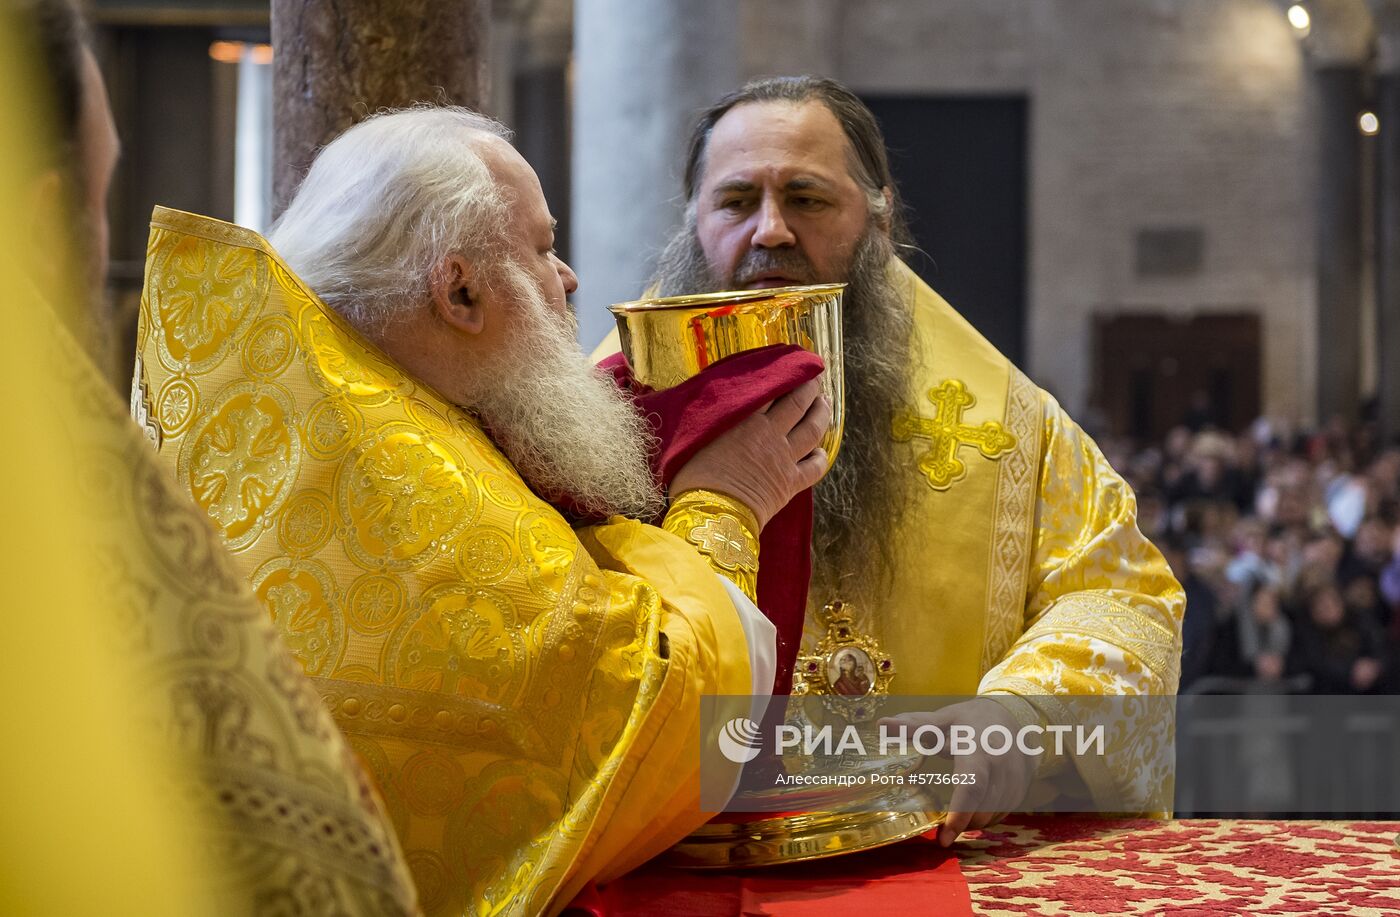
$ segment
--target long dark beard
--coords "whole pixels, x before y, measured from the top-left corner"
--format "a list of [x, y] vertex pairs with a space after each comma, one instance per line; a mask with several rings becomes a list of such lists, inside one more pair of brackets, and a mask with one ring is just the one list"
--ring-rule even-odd
[[[886, 235], [872, 227], [857, 244], [846, 278], [848, 285], [843, 301], [843, 336], [846, 420], [838, 461], [815, 490], [813, 601], [821, 603], [837, 598], [868, 606], [888, 588], [893, 567], [892, 542], [906, 503], [906, 483], [914, 478], [899, 464], [889, 425], [895, 412], [909, 402], [913, 329], [912, 298], [894, 284], [889, 271], [895, 248]], [[656, 283], [660, 296], [710, 292], [733, 287], [733, 278], [715, 278], [691, 223], [674, 236], [661, 256]]]

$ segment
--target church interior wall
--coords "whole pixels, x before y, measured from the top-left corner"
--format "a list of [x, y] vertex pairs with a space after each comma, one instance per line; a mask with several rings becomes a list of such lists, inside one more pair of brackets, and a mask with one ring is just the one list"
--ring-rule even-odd
[[[1274, 0], [740, 0], [739, 75], [810, 72], [831, 74], [867, 94], [951, 97], [1024, 95], [1029, 111], [1029, 193], [1025, 368], [1078, 415], [1092, 404], [1092, 327], [1094, 315], [1146, 311], [1179, 315], [1256, 310], [1262, 318], [1264, 410], [1282, 418], [1309, 422], [1317, 376], [1316, 234], [1309, 80], [1300, 43]], [[510, 122], [561, 220], [560, 248], [570, 259], [570, 208], [579, 124], [571, 124], [574, 4], [568, 0], [535, 0], [494, 6], [492, 112]], [[1190, 229], [1202, 240], [1199, 269], [1167, 277], [1141, 277], [1134, 266], [1140, 230]], [[148, 194], [114, 204], [122, 227], [114, 241], [139, 253]], [[676, 203], [674, 167], [634, 191]], [[584, 274], [586, 294], [602, 302], [614, 265], [605, 264]], [[224, 216], [216, 201], [188, 200], [162, 185], [157, 198]], [[138, 261], [118, 250], [116, 269], [138, 277]], [[590, 347], [609, 324], [599, 305], [591, 333]], [[656, 249], [655, 238], [620, 242], [624, 249]], [[589, 231], [612, 232], [599, 213], [590, 211]], [[119, 109], [123, 98], [120, 77], [113, 82]], [[640, 291], [629, 274], [627, 296]]]
[[[1263, 408], [1269, 415], [1307, 421], [1315, 375], [1315, 303], [1308, 88], [1302, 50], [1279, 5], [1267, 0], [945, 0], [851, 0], [847, 2], [746, 0], [743, 61], [747, 74], [825, 70], [863, 93], [949, 95], [1025, 93], [1031, 103], [1027, 370], [1077, 414], [1091, 404], [1093, 315], [1152, 311], [1172, 315], [1257, 311], [1263, 326]], [[1197, 230], [1203, 243], [1198, 268], [1175, 276], [1138, 276], [1135, 255], [1139, 230]]]

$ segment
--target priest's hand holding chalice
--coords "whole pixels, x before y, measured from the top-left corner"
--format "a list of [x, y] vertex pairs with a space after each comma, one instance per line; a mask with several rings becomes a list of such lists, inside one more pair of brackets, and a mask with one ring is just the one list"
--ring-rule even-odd
[[[705, 437], [717, 434], [726, 424], [762, 422], [763, 411], [780, 409], [781, 398], [767, 404], [752, 401], [793, 383], [818, 384], [831, 409], [831, 421], [818, 449], [802, 460], [827, 468], [838, 458], [845, 415], [841, 333], [842, 284], [715, 293], [645, 300], [613, 306], [630, 380], [657, 398], [641, 408], [661, 415], [661, 472], [673, 495], [687, 491], [689, 464], [669, 478], [666, 467], [705, 458]], [[754, 751], [728, 810], [674, 848], [667, 861], [675, 865], [698, 867], [756, 866], [816, 858], [878, 846], [928, 831], [939, 820], [928, 798], [886, 788], [879, 793], [794, 792], [781, 780], [804, 765]], [[793, 668], [803, 631], [811, 560], [812, 501], [805, 492], [777, 511], [762, 535], [762, 566], [751, 596], [778, 630], [778, 660], [774, 695], [803, 694], [802, 702], [841, 691], [807, 687], [793, 692]], [[769, 706], [769, 715], [742, 719], [754, 735], [771, 732], [794, 717], [781, 698]], [[922, 766], [916, 755], [852, 762], [850, 766], [908, 772]]]
[[[618, 322], [622, 354], [602, 364], [633, 390], [642, 413], [650, 418], [660, 440], [655, 468], [671, 499], [665, 527], [693, 544], [712, 566], [758, 603], [778, 631], [779, 661], [775, 688], [790, 684], [792, 658], [783, 663], [783, 646], [795, 647], [801, 635], [802, 606], [810, 567], [811, 487], [827, 472], [839, 448], [844, 412], [840, 352], [840, 295], [843, 284], [640, 300], [610, 307]], [[743, 442], [766, 442], [772, 429], [784, 430], [795, 467], [781, 467], [743, 450]], [[727, 520], [723, 531], [709, 519], [731, 498], [753, 512], [753, 520]], [[765, 600], [759, 600], [759, 531], [763, 550], [772, 561], [763, 571]], [[759, 481], [766, 470], [802, 477], [802, 487], [789, 481]], [[689, 527], [687, 509], [697, 500], [696, 526]], [[754, 486], [742, 492], [742, 478], [750, 478]], [[777, 595], [778, 572], [786, 585]], [[801, 569], [784, 569], [794, 559]]]
[[820, 452], [828, 469], [837, 459], [844, 421], [844, 389], [841, 354], [841, 297], [844, 283], [647, 299], [613, 306], [623, 351], [635, 381], [654, 390], [672, 389], [723, 360], [747, 352], [782, 345], [794, 345], [820, 357], [825, 369], [819, 380], [821, 391], [831, 406], [832, 420], [821, 441]]

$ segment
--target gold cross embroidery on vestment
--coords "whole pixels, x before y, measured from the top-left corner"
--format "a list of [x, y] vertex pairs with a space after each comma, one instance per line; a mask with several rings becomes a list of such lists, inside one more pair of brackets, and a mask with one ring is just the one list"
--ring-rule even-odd
[[961, 380], [945, 380], [940, 386], [929, 390], [927, 396], [936, 408], [934, 418], [923, 417], [913, 410], [900, 410], [893, 419], [892, 434], [895, 441], [904, 442], [916, 437], [931, 440], [930, 448], [919, 458], [918, 466], [934, 489], [945, 490], [966, 475], [967, 465], [957, 457], [959, 449], [965, 446], [974, 446], [988, 459], [997, 459], [1014, 448], [1017, 440], [999, 421], [988, 420], [979, 426], [962, 424], [963, 413], [977, 402]]
[[690, 531], [690, 540], [697, 544], [721, 566], [727, 569], [746, 569], [756, 566], [757, 562], [744, 536], [744, 532], [738, 521], [726, 516], [710, 518]]

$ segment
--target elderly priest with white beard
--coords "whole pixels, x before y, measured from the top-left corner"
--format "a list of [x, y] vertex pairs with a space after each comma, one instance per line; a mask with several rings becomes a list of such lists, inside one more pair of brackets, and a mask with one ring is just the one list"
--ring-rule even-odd
[[[553, 223], [536, 177], [494, 121], [460, 109], [422, 108], [371, 117], [326, 146], [268, 240], [237, 226], [159, 208], [153, 217], [141, 318], [134, 410], [159, 448], [160, 461], [204, 510], [371, 774], [392, 818], [426, 912], [552, 913], [589, 881], [614, 877], [658, 853], [708, 819], [697, 807], [701, 694], [767, 694], [774, 674], [774, 631], [695, 532], [717, 530], [755, 554], [764, 522], [823, 475], [827, 458], [817, 447], [832, 412], [813, 381], [794, 388], [699, 451], [672, 481], [668, 508], [648, 468], [651, 433], [628, 400], [580, 354], [565, 298], [578, 281], [553, 251]], [[548, 500], [609, 521], [574, 529]], [[661, 527], [635, 522], [666, 509]]]

